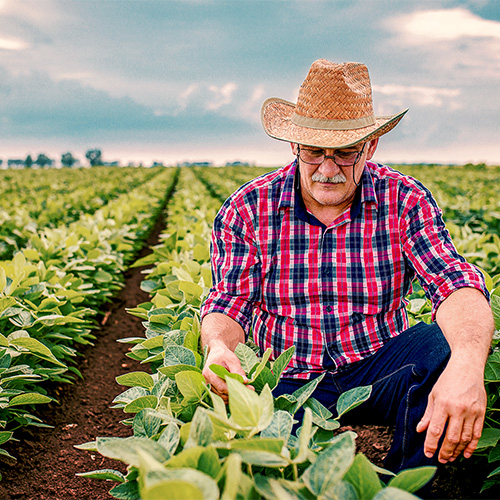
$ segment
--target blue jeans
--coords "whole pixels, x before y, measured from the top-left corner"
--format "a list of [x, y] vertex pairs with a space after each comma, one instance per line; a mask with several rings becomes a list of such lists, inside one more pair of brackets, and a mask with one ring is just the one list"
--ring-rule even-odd
[[[328, 372], [312, 395], [336, 416], [335, 405], [340, 394], [355, 387], [372, 384], [372, 394], [366, 402], [346, 414], [341, 420], [342, 424], [357, 424], [390, 425], [394, 426], [393, 442], [384, 464], [387, 469], [396, 472], [407, 468], [437, 464], [437, 458], [428, 459], [423, 452], [425, 433], [417, 433], [416, 428], [425, 411], [430, 391], [447, 364], [450, 354], [450, 348], [437, 324], [419, 323], [389, 341], [373, 355], [334, 372]], [[305, 383], [302, 379], [283, 378], [273, 391], [274, 397], [284, 394], [291, 394]], [[297, 412], [296, 417], [301, 421], [303, 412]]]

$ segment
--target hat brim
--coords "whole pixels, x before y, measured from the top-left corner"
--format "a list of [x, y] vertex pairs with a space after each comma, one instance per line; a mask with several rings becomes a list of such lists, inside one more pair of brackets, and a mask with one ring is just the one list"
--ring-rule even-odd
[[375, 117], [375, 124], [368, 126], [350, 130], [326, 130], [300, 126], [293, 123], [291, 119], [295, 111], [295, 104], [279, 98], [270, 98], [265, 101], [261, 110], [261, 120], [265, 131], [271, 138], [314, 147], [338, 149], [353, 146], [359, 143], [373, 140], [387, 133], [396, 126], [408, 110], [407, 109], [395, 115]]

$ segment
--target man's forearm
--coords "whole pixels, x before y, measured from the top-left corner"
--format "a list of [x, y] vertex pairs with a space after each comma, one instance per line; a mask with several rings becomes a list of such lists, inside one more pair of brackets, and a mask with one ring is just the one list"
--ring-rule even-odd
[[239, 343], [245, 343], [245, 334], [240, 324], [226, 315], [219, 313], [209, 313], [203, 319], [201, 329], [201, 337], [202, 345], [211, 348], [215, 345], [223, 343], [228, 348], [233, 351]]
[[462, 288], [455, 291], [442, 302], [436, 313], [436, 320], [447, 340], [450, 346], [452, 359], [466, 361], [471, 368], [476, 367], [483, 371], [488, 354], [494, 329], [494, 322], [491, 309], [485, 297], [479, 290], [472, 288]]

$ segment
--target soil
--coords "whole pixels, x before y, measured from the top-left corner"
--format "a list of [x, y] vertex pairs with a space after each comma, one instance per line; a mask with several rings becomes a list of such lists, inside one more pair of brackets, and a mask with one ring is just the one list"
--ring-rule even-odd
[[[116, 377], [127, 372], [145, 369], [141, 365], [125, 356], [129, 346], [116, 341], [121, 338], [144, 335], [141, 320], [128, 314], [125, 309], [148, 300], [148, 295], [138, 287], [144, 277], [140, 267], [127, 271], [125, 285], [102, 318], [102, 326], [96, 333], [97, 339], [94, 346], [83, 350], [79, 368], [84, 378], [69, 386], [54, 387], [52, 392], [60, 404], [45, 405], [38, 413], [44, 422], [50, 424], [52, 428], [26, 428], [16, 436], [21, 440], [5, 448], [18, 459], [17, 463], [1, 464], [3, 479], [0, 485], [0, 500], [60, 500], [81, 499], [106, 500], [111, 498], [108, 492], [116, 483], [77, 477], [75, 473], [107, 468], [125, 471], [125, 465], [90, 452], [78, 450], [73, 446], [94, 440], [97, 436], [115, 436], [126, 437], [131, 435], [131, 428], [119, 423], [124, 417], [122, 409], [110, 409], [112, 400], [124, 389], [115, 382]], [[432, 490], [432, 498], [500, 498], [498, 491], [481, 497], [478, 493], [484, 477], [484, 468], [462, 461], [457, 464], [448, 465], [439, 471]], [[390, 427], [351, 427], [357, 434], [358, 451], [362, 451], [374, 464], [381, 465], [391, 441], [392, 435]], [[151, 245], [155, 244], [162, 227], [161, 220], [150, 235], [140, 256], [145, 255]]]

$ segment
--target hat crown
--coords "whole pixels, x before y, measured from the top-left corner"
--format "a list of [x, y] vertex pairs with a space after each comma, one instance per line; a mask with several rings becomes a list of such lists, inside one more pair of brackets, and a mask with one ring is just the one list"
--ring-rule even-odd
[[320, 120], [354, 120], [373, 117], [372, 92], [368, 70], [364, 64], [351, 62], [341, 63], [333, 63], [324, 59], [319, 59], [313, 63], [300, 89], [295, 110], [295, 114], [302, 117]]

